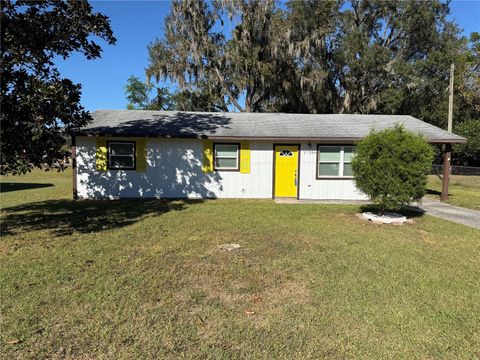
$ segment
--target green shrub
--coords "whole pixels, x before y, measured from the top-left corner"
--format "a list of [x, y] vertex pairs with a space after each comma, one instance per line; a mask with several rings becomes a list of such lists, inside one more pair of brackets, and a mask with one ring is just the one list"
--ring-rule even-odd
[[463, 136], [467, 139], [467, 144], [462, 144], [454, 145], [453, 149], [453, 153], [456, 161], [462, 165], [480, 165], [480, 119], [473, 120], [469, 120], [459, 124], [454, 128], [456, 134]]
[[422, 198], [426, 191], [427, 176], [431, 169], [434, 151], [421, 135], [414, 134], [405, 130], [402, 125], [397, 125], [393, 128], [380, 131], [373, 131], [357, 145], [356, 155], [352, 161], [352, 167], [357, 188], [369, 196], [374, 204], [378, 207], [381, 215], [387, 210], [398, 210], [404, 205]]

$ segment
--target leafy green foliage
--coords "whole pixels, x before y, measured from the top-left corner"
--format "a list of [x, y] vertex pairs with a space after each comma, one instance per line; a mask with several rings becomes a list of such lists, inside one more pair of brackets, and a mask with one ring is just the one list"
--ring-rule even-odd
[[[446, 125], [448, 102], [447, 88], [450, 64], [456, 63], [455, 92], [455, 106], [456, 122], [476, 117], [480, 114], [479, 55], [479, 36], [474, 32], [469, 41], [461, 36], [458, 27], [447, 19], [449, 4], [438, 0], [416, 1], [371, 0], [367, 1], [288, 1], [284, 7], [276, 1], [255, 1], [243, 0], [209, 2], [208, 1], [173, 1], [171, 13], [165, 20], [166, 36], [149, 46], [150, 63], [146, 76], [177, 82], [181, 88], [205, 91], [241, 111], [274, 111], [304, 113], [375, 113], [410, 114], [442, 127]], [[224, 26], [228, 19], [230, 28]]]
[[340, 88], [345, 93], [342, 99], [341, 109], [348, 112], [357, 112], [366, 113], [373, 112], [377, 109], [379, 99], [386, 89], [399, 88], [404, 90], [406, 85], [411, 86], [419, 81], [415, 65], [425, 59], [437, 49], [445, 38], [455, 35], [457, 30], [447, 20], [448, 6], [438, 1], [408, 1], [396, 2], [380, 1], [351, 1], [352, 8], [344, 12], [340, 24], [340, 34], [334, 37], [339, 44], [333, 51], [339, 71]]
[[170, 94], [172, 103], [172, 110], [181, 111], [204, 111], [208, 112], [227, 111], [228, 110], [223, 99], [219, 98], [215, 93], [208, 92], [208, 90], [201, 89], [193, 90], [184, 89]]
[[[127, 81], [127, 85], [125, 87], [125, 92], [128, 102], [127, 108], [133, 110], [172, 110], [172, 101], [171, 96], [167, 88], [155, 88], [150, 84], [146, 84], [137, 77], [132, 75]], [[156, 94], [152, 99], [152, 92], [156, 90]]]
[[[274, 0], [260, 1], [218, 1], [212, 2], [192, 0], [181, 1], [177, 0], [172, 2], [171, 13], [165, 20], [165, 37], [149, 45], [150, 62], [147, 72], [147, 78], [167, 79], [178, 83], [181, 88], [191, 92], [204, 94], [212, 104], [221, 103], [220, 108], [225, 109], [231, 103], [238, 111], [259, 111], [263, 102], [269, 99], [273, 87], [278, 86], [276, 79], [282, 82], [281, 74], [275, 71], [275, 57], [272, 51], [272, 40], [275, 35], [272, 31], [275, 17]], [[226, 16], [231, 20], [240, 19], [228, 40], [222, 29]], [[240, 97], [245, 97], [245, 105], [240, 104]]]
[[90, 4], [86, 1], [21, 1], [2, 1], [1, 30], [2, 66], [1, 97], [1, 117], [0, 142], [1, 146], [0, 173], [25, 173], [35, 166], [51, 166], [65, 155], [64, 147], [69, 131], [87, 124], [92, 119], [80, 104], [81, 86], [61, 77], [53, 62], [55, 55], [66, 59], [74, 51], [80, 52], [88, 59], [100, 58], [101, 48], [91, 37], [96, 36], [114, 45], [115, 40], [107, 17], [99, 13], [94, 13]]
[[406, 131], [402, 126], [398, 125], [393, 128], [380, 131], [373, 131], [363, 140], [357, 146], [356, 154], [352, 162], [355, 183], [358, 188], [370, 197], [374, 204], [378, 206], [381, 214], [388, 210], [398, 210], [403, 205], [422, 198], [426, 190], [427, 177], [431, 169], [433, 157], [433, 150], [421, 135], [414, 134]]
[[466, 144], [455, 144], [453, 150], [453, 154], [457, 162], [464, 165], [480, 165], [480, 118], [475, 120], [469, 120], [457, 125], [455, 128], [455, 132], [460, 135], [461, 135], [468, 139]]
[[147, 109], [150, 104], [149, 94], [151, 89], [151, 87], [141, 81], [138, 77], [130, 76], [125, 87], [125, 92], [127, 99], [129, 102], [127, 106], [128, 109]]
[[185, 89], [171, 93], [167, 87], [155, 87], [151, 84], [143, 83], [138, 77], [132, 76], [128, 80], [125, 88], [125, 92], [128, 102], [127, 109], [136, 110], [156, 110], [197, 111], [208, 111], [212, 112], [219, 111], [227, 111], [224, 102], [219, 102], [216, 96], [201, 90], [192, 91]]

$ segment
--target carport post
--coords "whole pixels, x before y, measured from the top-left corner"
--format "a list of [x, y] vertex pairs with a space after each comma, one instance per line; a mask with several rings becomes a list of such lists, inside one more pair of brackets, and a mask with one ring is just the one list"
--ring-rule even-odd
[[443, 161], [444, 159], [443, 168], [442, 190], [442, 191], [440, 199], [442, 200], [440, 201], [447, 201], [448, 199], [448, 191], [450, 172], [451, 164], [450, 166], [451, 160], [452, 148], [451, 144], [447, 143], [449, 144], [445, 144], [445, 147], [443, 155]]

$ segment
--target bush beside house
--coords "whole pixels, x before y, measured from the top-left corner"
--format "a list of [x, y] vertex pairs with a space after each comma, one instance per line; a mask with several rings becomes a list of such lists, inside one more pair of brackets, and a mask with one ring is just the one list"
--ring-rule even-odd
[[380, 131], [372, 131], [365, 139], [358, 143], [356, 154], [352, 162], [352, 167], [357, 188], [369, 196], [374, 204], [378, 207], [379, 213], [383, 215], [388, 210], [398, 210], [404, 205], [421, 199], [426, 192], [427, 176], [431, 169], [434, 153], [432, 148], [421, 135], [414, 134], [406, 130], [400, 124], [393, 128]]

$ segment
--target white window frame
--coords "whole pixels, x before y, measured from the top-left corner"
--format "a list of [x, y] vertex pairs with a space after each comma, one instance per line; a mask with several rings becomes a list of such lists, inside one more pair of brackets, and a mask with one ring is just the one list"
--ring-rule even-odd
[[[344, 164], [348, 164], [352, 161], [345, 161], [345, 154], [344, 147], [353, 147], [355, 152], [356, 145], [352, 144], [345, 144], [341, 145], [337, 144], [317, 144], [317, 150], [316, 179], [336, 179], [340, 178], [345, 179], [351, 179], [354, 177], [350, 175], [344, 175]], [[333, 147], [340, 148], [340, 157], [339, 161], [320, 161], [320, 149], [325, 147]], [[320, 175], [320, 168], [322, 163], [327, 164], [329, 163], [334, 164], [339, 164], [339, 175]]]
[[[120, 141], [112, 140], [107, 142], [108, 160], [108, 169], [111, 170], [136, 170], [136, 145], [135, 141]], [[112, 155], [111, 150], [111, 145], [114, 144], [123, 144], [132, 145], [133, 147], [133, 154], [131, 155]], [[132, 158], [132, 162], [133, 166], [131, 167], [118, 167], [112, 164], [111, 161], [112, 156], [117, 157], [125, 157]]]
[[[240, 152], [240, 144], [238, 143], [215, 143], [213, 144], [214, 150], [214, 170], [225, 171], [239, 171], [239, 167], [240, 161], [239, 162]], [[217, 146], [221, 146], [223, 145], [232, 146], [236, 146], [236, 156], [217, 156]], [[235, 167], [217, 167], [217, 158], [220, 159], [231, 159], [235, 158], [236, 159], [236, 163]]]

